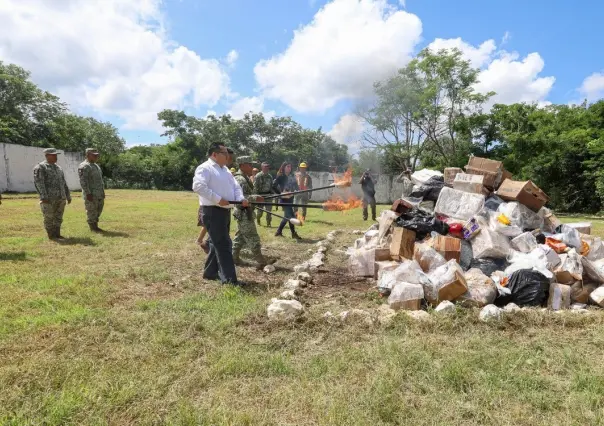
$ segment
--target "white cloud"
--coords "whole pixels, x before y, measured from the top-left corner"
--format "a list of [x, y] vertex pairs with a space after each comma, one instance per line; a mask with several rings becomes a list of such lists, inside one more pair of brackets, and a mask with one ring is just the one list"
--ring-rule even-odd
[[489, 39], [477, 47], [471, 45], [459, 38], [455, 39], [437, 39], [428, 46], [433, 50], [448, 49], [456, 47], [460, 49], [465, 59], [470, 61], [473, 66], [481, 69], [478, 77], [479, 81], [475, 86], [476, 90], [481, 93], [492, 91], [497, 93], [489, 101], [487, 107], [496, 103], [509, 104], [519, 102], [536, 102], [542, 105], [547, 104], [545, 100], [552, 88], [555, 80], [552, 76], [544, 77], [540, 76], [545, 64], [539, 53], [531, 53], [521, 59], [519, 54], [502, 51], [498, 51], [494, 41]]
[[226, 61], [227, 65], [232, 66], [235, 64], [239, 57], [239, 53], [235, 50], [231, 50], [228, 54], [226, 58]]
[[274, 111], [264, 111], [264, 99], [261, 97], [243, 97], [234, 102], [228, 112], [232, 117], [238, 119], [243, 118], [244, 115], [251, 112], [256, 113], [263, 113], [266, 118], [274, 117], [275, 113]]
[[583, 82], [579, 90], [582, 95], [590, 102], [596, 101], [604, 97], [604, 73], [598, 73], [596, 72], [587, 77]]
[[361, 98], [371, 94], [373, 82], [384, 78], [408, 62], [420, 40], [422, 25], [418, 17], [389, 5], [386, 0], [333, 0], [318, 11], [312, 22], [295, 31], [293, 40], [285, 51], [269, 59], [258, 62], [254, 70], [257, 81], [265, 97], [279, 100], [299, 112], [323, 112], [341, 100]]
[[355, 153], [361, 148], [361, 138], [365, 128], [363, 119], [354, 114], [347, 114], [342, 116], [327, 134], [333, 138], [338, 143], [347, 145], [350, 149], [351, 153]]
[[531, 53], [519, 61], [519, 55], [515, 53], [503, 53], [499, 58], [492, 61], [479, 75], [479, 82], [476, 86], [477, 91], [483, 93], [494, 90], [497, 94], [490, 100], [490, 104], [498, 103], [509, 104], [519, 102], [531, 102], [543, 103], [551, 90], [555, 82], [555, 76], [539, 77], [544, 67], [544, 61], [538, 53]]
[[465, 59], [470, 61], [473, 67], [480, 68], [491, 61], [493, 55], [497, 48], [495, 42], [491, 39], [484, 42], [479, 46], [475, 47], [462, 40], [461, 38], [449, 39], [444, 39], [438, 38], [429, 44], [428, 48], [432, 51], [437, 52], [443, 49], [449, 50], [455, 48], [459, 49], [463, 54]]
[[229, 90], [229, 77], [218, 60], [201, 58], [194, 52], [169, 40], [164, 29], [160, 0], [83, 0], [57, 1], [35, 0], [1, 0], [0, 5], [0, 56], [4, 61], [18, 64], [31, 71], [33, 79], [46, 89], [54, 91], [75, 107], [93, 108], [103, 115], [120, 117], [129, 129], [159, 129], [156, 113], [165, 108], [198, 107], [202, 105], [214, 106]]
[[503, 36], [500, 45], [504, 45], [504, 44], [508, 43], [511, 38], [511, 33], [508, 31], [506, 31]]

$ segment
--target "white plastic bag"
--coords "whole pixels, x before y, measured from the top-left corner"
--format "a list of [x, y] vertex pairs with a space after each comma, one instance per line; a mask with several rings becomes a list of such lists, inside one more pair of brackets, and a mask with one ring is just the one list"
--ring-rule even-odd
[[361, 276], [374, 277], [375, 259], [375, 249], [370, 249], [362, 248], [360, 249], [354, 250], [350, 253], [349, 262], [349, 268], [352, 274], [356, 276], [363, 277]]
[[553, 279], [554, 275], [548, 268], [548, 261], [546, 253], [541, 248], [537, 248], [529, 253], [523, 253], [515, 251], [511, 251], [507, 261], [511, 264], [509, 265], [504, 272], [508, 276], [517, 271], [523, 269], [531, 269], [540, 273], [550, 280]]
[[581, 256], [577, 253], [575, 249], [572, 249], [565, 254], [567, 255], [560, 255], [561, 260], [561, 264], [556, 268], [560, 271], [565, 271], [570, 273], [575, 279], [580, 280], [582, 279], [583, 271], [583, 267], [581, 259]]
[[414, 254], [414, 258], [418, 263], [422, 269], [426, 273], [430, 273], [435, 269], [445, 264], [446, 262], [445, 258], [432, 247], [426, 244], [417, 244], [416, 242]]
[[437, 268], [428, 275], [429, 281], [424, 286], [424, 293], [427, 300], [433, 304], [439, 301], [439, 297], [438, 293], [440, 289], [446, 285], [456, 281], [458, 273], [463, 278], [463, 271], [459, 264], [453, 259], [445, 264]]
[[518, 251], [525, 253], [528, 253], [538, 247], [538, 243], [534, 235], [530, 232], [526, 232], [518, 236], [511, 241], [512, 247]]
[[600, 261], [593, 262], [584, 257], [581, 257], [584, 272], [584, 276], [595, 282], [599, 284], [604, 284], [604, 271], [597, 266], [604, 264], [604, 262], [598, 262]]
[[489, 226], [491, 230], [499, 233], [505, 236], [510, 238], [514, 238], [522, 234], [522, 229], [517, 226], [513, 225], [506, 225], [498, 221], [498, 217], [500, 213], [487, 211], [483, 213], [488, 214], [489, 218]]
[[556, 239], [565, 243], [567, 246], [576, 248], [581, 250], [582, 245], [581, 238], [579, 233], [576, 229], [564, 224], [561, 227], [561, 233], [552, 236], [552, 238]]
[[476, 214], [484, 207], [485, 197], [481, 194], [476, 194], [460, 191], [447, 187], [443, 187], [440, 194], [434, 209], [435, 213], [443, 215], [455, 219], [466, 221], [473, 217]]
[[494, 302], [498, 293], [497, 288], [493, 280], [485, 275], [480, 269], [472, 268], [465, 273], [464, 275], [468, 289], [469, 290], [457, 299], [463, 306], [472, 307], [482, 307]]
[[559, 256], [552, 248], [545, 244], [541, 244], [533, 251], [541, 250], [545, 254], [547, 261], [547, 267], [549, 270], [553, 270], [562, 262]]
[[592, 237], [586, 241], [590, 245], [590, 250], [586, 257], [591, 261], [595, 261], [604, 258], [604, 245], [600, 237]]
[[424, 297], [424, 291], [422, 285], [403, 282], [395, 285], [392, 290], [387, 301], [391, 309], [397, 310], [399, 309], [416, 310], [420, 308], [421, 301]]
[[404, 282], [423, 285], [429, 283], [430, 279], [422, 270], [418, 263], [416, 261], [404, 260], [399, 266], [392, 270], [384, 271], [381, 276], [378, 285], [381, 292], [386, 292], [392, 289], [396, 284]]
[[422, 169], [413, 173], [411, 176], [411, 180], [415, 186], [416, 185], [421, 186], [426, 184], [431, 178], [436, 177], [441, 177], [445, 176], [440, 172], [435, 170], [426, 169]]
[[470, 241], [472, 247], [474, 258], [479, 259], [490, 257], [493, 258], [506, 258], [508, 255], [511, 248], [508, 238], [494, 231], [489, 228], [486, 220], [481, 216], [476, 216], [476, 220], [482, 230]]
[[533, 211], [527, 207], [517, 202], [511, 202], [507, 203], [503, 203], [499, 206], [498, 211], [508, 217], [513, 225], [518, 227], [521, 229], [539, 229], [543, 228], [543, 217]]

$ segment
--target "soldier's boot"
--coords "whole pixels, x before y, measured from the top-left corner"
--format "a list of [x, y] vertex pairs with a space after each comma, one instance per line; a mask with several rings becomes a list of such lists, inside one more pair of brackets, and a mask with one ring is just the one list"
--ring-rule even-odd
[[95, 222], [94, 225], [94, 231], [97, 232], [103, 232], [103, 230], [98, 226], [98, 222]]
[[50, 240], [54, 240], [56, 239], [55, 232], [54, 228], [47, 228], [46, 231], [47, 231], [48, 239]]
[[60, 228], [61, 227], [56, 227], [55, 230], [55, 238], [59, 240], [61, 240], [66, 239], [61, 235]]
[[292, 238], [297, 240], [301, 240], [302, 238], [297, 234], [298, 233], [294, 230], [291, 231], [292, 235]]
[[272, 226], [270, 221], [267, 221], [267, 227], [271, 228]]
[[240, 257], [240, 249], [233, 249], [233, 260], [235, 265], [240, 266], [245, 266], [246, 264]]

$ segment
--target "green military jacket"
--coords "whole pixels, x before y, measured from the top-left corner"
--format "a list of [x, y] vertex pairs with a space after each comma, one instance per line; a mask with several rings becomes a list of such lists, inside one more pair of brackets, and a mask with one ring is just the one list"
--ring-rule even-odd
[[82, 188], [82, 196], [85, 198], [90, 195], [97, 199], [105, 199], [104, 184], [102, 175], [102, 171], [99, 165], [95, 163], [91, 163], [87, 160], [86, 160], [80, 164], [78, 170], [81, 188]]
[[[254, 195], [254, 185], [248, 176], [244, 175], [240, 170], [234, 174], [234, 178], [236, 182], [240, 185], [244, 198], [250, 201], [255, 201], [258, 196]], [[237, 207], [235, 212], [234, 217], [239, 220], [244, 217], [246, 217], [252, 221], [255, 215], [253, 207], [247, 208]], [[243, 213], [247, 212], [247, 216]]]
[[44, 161], [35, 166], [34, 171], [34, 184], [41, 200], [55, 201], [64, 200], [70, 201], [71, 197], [69, 189], [66, 183], [65, 177], [62, 168], [55, 164], [51, 164], [46, 161]]
[[274, 180], [271, 174], [262, 172], [256, 174], [254, 181], [253, 189], [256, 194], [271, 194]]

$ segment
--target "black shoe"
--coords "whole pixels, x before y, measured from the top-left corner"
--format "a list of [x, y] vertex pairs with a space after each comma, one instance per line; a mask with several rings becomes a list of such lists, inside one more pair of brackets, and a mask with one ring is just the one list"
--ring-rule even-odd
[[298, 233], [294, 231], [293, 233], [292, 231], [292, 238], [297, 240], [301, 240], [302, 238], [297, 234]]
[[283, 236], [282, 232], [278, 231], [275, 235], [275, 237], [283, 237]]

